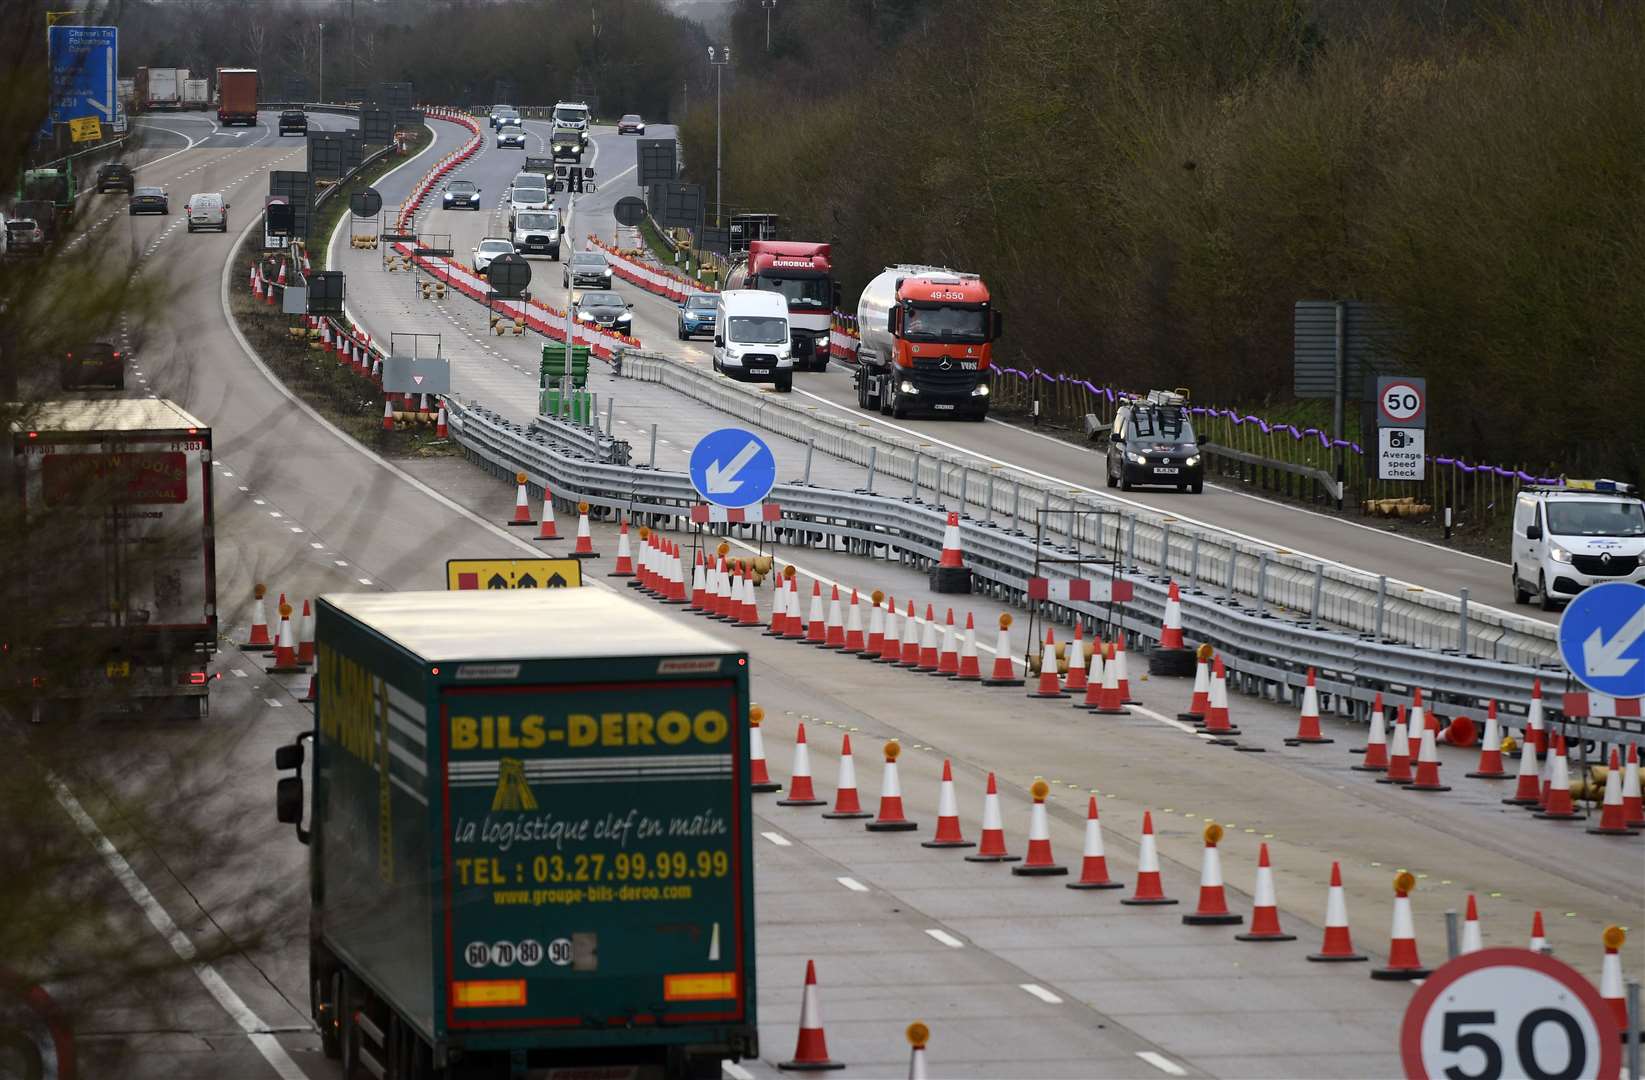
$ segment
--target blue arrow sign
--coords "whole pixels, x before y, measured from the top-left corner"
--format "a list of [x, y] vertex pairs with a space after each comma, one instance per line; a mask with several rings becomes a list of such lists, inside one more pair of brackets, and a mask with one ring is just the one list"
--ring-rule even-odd
[[1598, 694], [1621, 698], [1645, 697], [1645, 585], [1611, 582], [1588, 587], [1569, 602], [1558, 624], [1558, 641], [1562, 658], [1574, 678]]
[[118, 28], [110, 26], [73, 26], [61, 25], [48, 28], [48, 41], [51, 71], [51, 120], [58, 123], [94, 116], [104, 123], [113, 125], [118, 109], [117, 68]]
[[690, 470], [693, 486], [704, 499], [722, 506], [738, 508], [757, 504], [767, 497], [775, 484], [776, 464], [773, 452], [759, 437], [744, 429], [726, 428], [709, 433], [699, 440], [691, 453]]

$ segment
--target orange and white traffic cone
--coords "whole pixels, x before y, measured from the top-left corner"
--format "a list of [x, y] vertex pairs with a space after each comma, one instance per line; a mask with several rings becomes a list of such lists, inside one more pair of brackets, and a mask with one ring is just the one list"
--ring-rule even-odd
[[804, 726], [802, 722], [797, 727], [791, 780], [787, 796], [777, 802], [779, 806], [812, 806], [825, 805], [825, 800], [818, 798], [814, 789]]
[[1307, 681], [1303, 693], [1297, 733], [1294, 737], [1285, 739], [1285, 744], [1289, 746], [1312, 744], [1333, 743], [1334, 739], [1323, 736], [1321, 732], [1318, 696], [1316, 685], [1316, 670], [1310, 666], [1307, 675]]
[[808, 959], [796, 1047], [792, 1060], [779, 1063], [779, 1068], [792, 1071], [818, 1071], [844, 1068], [844, 1063], [835, 1061], [829, 1057], [821, 1012], [814, 961]]
[[1076, 619], [1074, 637], [1068, 646], [1067, 657], [1067, 672], [1063, 687], [1071, 696], [1079, 694], [1087, 689], [1087, 670], [1089, 663], [1085, 653], [1085, 643], [1083, 637], [1083, 619]]
[[1159, 646], [1160, 650], [1181, 650], [1185, 648], [1183, 634], [1179, 586], [1174, 579], [1169, 583]]
[[1386, 718], [1381, 707], [1381, 695], [1377, 694], [1377, 699], [1368, 716], [1368, 735], [1361, 762], [1350, 767], [1355, 771], [1384, 772], [1388, 769], [1388, 758], [1385, 725]]
[[922, 842], [922, 846], [930, 848], [946, 848], [975, 847], [974, 842], [964, 839], [958, 815], [956, 795], [950, 760], [945, 758], [939, 789], [939, 804], [936, 828], [932, 839]]
[[1388, 767], [1384, 776], [1376, 778], [1376, 783], [1405, 785], [1413, 782], [1409, 750], [1409, 742], [1405, 706], [1397, 706], [1396, 719], [1389, 741], [1389, 760]]
[[1620, 949], [1627, 936], [1623, 928], [1613, 925], [1606, 928], [1603, 934], [1604, 953], [1599, 984], [1599, 994], [1602, 1001], [1610, 1009], [1624, 1040], [1629, 1036], [1630, 1026], [1621, 970]]
[[900, 664], [901, 649], [900, 638], [900, 630], [894, 597], [888, 597], [884, 615], [884, 629], [880, 654], [874, 662], [885, 664]]
[[1379, 980], [1408, 980], [1426, 978], [1431, 972], [1420, 964], [1409, 895], [1416, 885], [1416, 878], [1408, 871], [1399, 871], [1394, 880], [1395, 894], [1388, 964], [1370, 971], [1371, 978]]
[[972, 682], [981, 681], [982, 677], [977, 649], [976, 632], [973, 614], [968, 612], [958, 661], [957, 680]]
[[1629, 744], [1624, 772], [1622, 793], [1624, 812], [1624, 823], [1630, 828], [1645, 827], [1645, 800], [1642, 801], [1640, 769], [1637, 744]]
[[845, 631], [842, 604], [838, 585], [834, 584], [831, 589], [825, 628], [825, 640], [822, 647], [829, 649], [843, 649], [845, 644]]
[[742, 599], [741, 614], [737, 625], [748, 627], [760, 625], [756, 587], [754, 583], [752, 570], [745, 566], [742, 575]]
[[946, 568], [963, 568], [963, 554], [959, 531], [959, 513], [951, 512], [947, 516], [938, 566]]
[[1106, 647], [1106, 655], [1102, 657], [1098, 691], [1093, 695], [1090, 689], [1090, 682], [1088, 678], [1087, 702], [1095, 698], [1096, 703], [1087, 710], [1102, 715], [1129, 715], [1129, 710], [1123, 706], [1123, 697], [1119, 688], [1118, 677], [1118, 667], [1114, 660], [1116, 654], [1114, 646], [1111, 644]]
[[696, 550], [691, 588], [687, 609], [700, 613], [706, 614], [711, 611], [711, 598], [709, 580], [710, 571], [705, 553], [701, 550]]
[[395, 430], [395, 413], [392, 398], [385, 397], [383, 409], [382, 430], [391, 432]]
[[315, 640], [315, 616], [309, 600], [304, 599], [297, 629], [297, 662], [301, 667], [314, 663], [316, 649]]
[[1040, 699], [1065, 698], [1070, 696], [1062, 690], [1059, 676], [1055, 646], [1054, 631], [1048, 625], [1042, 650], [1040, 654], [1040, 669], [1036, 691], [1028, 692], [1027, 697]]
[[1218, 744], [1231, 744], [1231, 737], [1240, 734], [1240, 729], [1231, 724], [1229, 713], [1225, 667], [1222, 659], [1219, 655], [1213, 659], [1210, 689], [1210, 700], [1203, 732], [1217, 737]]
[[1055, 862], [1052, 851], [1045, 800], [1049, 793], [1049, 784], [1042, 778], [1037, 778], [1031, 786], [1032, 799], [1027, 856], [1021, 865], [1011, 868], [1014, 876], [1062, 876], [1068, 873], [1067, 867]]
[[1461, 930], [1458, 951], [1458, 955], [1465, 955], [1479, 951], [1483, 948], [1482, 931], [1475, 894], [1471, 893], [1468, 896], [1464, 919]]
[[911, 831], [917, 829], [917, 823], [906, 818], [903, 811], [896, 761], [900, 753], [900, 743], [893, 738], [884, 745], [884, 766], [878, 815], [874, 820], [865, 823], [865, 829], [872, 831]]
[[857, 589], [853, 588], [848, 606], [843, 647], [844, 652], [850, 654], [861, 654], [866, 647], [861, 608]]
[[904, 616], [900, 658], [897, 666], [910, 669], [919, 667], [920, 653], [920, 626], [913, 601], [909, 601]]
[[301, 673], [304, 669], [297, 661], [297, 646], [294, 631], [291, 622], [292, 606], [283, 600], [278, 609], [280, 613], [279, 633], [273, 656], [273, 666], [265, 669], [268, 673], [287, 674]]
[[848, 732], [842, 735], [842, 746], [839, 764], [835, 803], [832, 810], [823, 813], [823, 817], [831, 819], [854, 819], [867, 818], [871, 816], [861, 805], [855, 774], [854, 759]]
[[826, 624], [824, 612], [824, 604], [819, 580], [813, 580], [813, 590], [806, 625], [806, 643], [819, 646], [826, 643]]
[[928, 576], [931, 590], [939, 594], [968, 593], [972, 591], [971, 571], [964, 565], [959, 523], [960, 515], [956, 512], [950, 512], [947, 517], [939, 562], [931, 568]]
[[1547, 949], [1547, 942], [1545, 934], [1542, 911], [1538, 910], [1534, 912], [1532, 929], [1528, 947], [1531, 951], [1541, 953]]
[[1177, 904], [1177, 900], [1166, 896], [1163, 890], [1151, 812], [1145, 810], [1139, 848], [1137, 876], [1133, 894], [1120, 900], [1122, 904], [1133, 906], [1156, 906]]
[[[516, 475], [517, 488], [515, 505], [512, 518], [506, 523], [510, 526], [529, 526], [537, 523], [530, 513], [529, 503], [528, 480], [527, 475], [522, 472]], [[392, 405], [385, 415], [392, 417]]]
[[784, 634], [784, 640], [804, 641], [807, 637], [807, 623], [801, 615], [798, 575], [789, 576], [788, 587], [786, 628]]
[[933, 674], [940, 677], [951, 678], [957, 676], [959, 668], [958, 646], [953, 608], [948, 608], [946, 616], [946, 621], [942, 629], [936, 670]]
[[1514, 795], [1501, 800], [1504, 804], [1517, 806], [1532, 807], [1540, 804], [1540, 788], [1538, 755], [1535, 743], [1527, 739], [1521, 747]]
[[994, 687], [1011, 687], [1024, 685], [1024, 680], [1016, 675], [1012, 655], [1009, 629], [1012, 622], [1012, 616], [1008, 613], [1002, 613], [999, 618], [999, 630], [994, 661], [989, 678], [983, 679], [983, 685]]
[[940, 657], [939, 628], [932, 605], [928, 604], [922, 630], [918, 662], [913, 670], [929, 673], [937, 673]]
[[1481, 743], [1481, 755], [1475, 770], [1464, 774], [1471, 778], [1508, 779], [1508, 773], [1504, 771], [1501, 753], [1502, 738], [1495, 699], [1488, 702], [1484, 732]]
[[1622, 795], [1624, 777], [1619, 749], [1613, 746], [1610, 755], [1600, 821], [1586, 830], [1590, 834], [1602, 835], [1637, 836], [1639, 831], [1626, 826]]
[[254, 601], [250, 628], [247, 640], [240, 646], [245, 649], [267, 650], [274, 644], [270, 634], [265, 601], [267, 586], [258, 582], [254, 587]]
[[1067, 888], [1081, 890], [1105, 890], [1123, 888], [1123, 882], [1112, 880], [1108, 871], [1096, 798], [1093, 793], [1089, 798], [1082, 856], [1082, 871], [1078, 880], [1066, 883]]
[[313, 703], [318, 701], [318, 673], [316, 665], [316, 669], [311, 675], [310, 681], [303, 697], [298, 700], [307, 703]]
[[1127, 651], [1125, 647], [1125, 636], [1123, 632], [1117, 632], [1113, 644], [1113, 649], [1110, 662], [1116, 666], [1115, 679], [1121, 704], [1126, 705], [1140, 704], [1141, 702], [1133, 696], [1128, 677]]
[[1523, 743], [1527, 745], [1534, 745], [1538, 756], [1544, 759], [1548, 756], [1547, 728], [1544, 719], [1542, 687], [1540, 679], [1535, 679], [1529, 704]]
[[1405, 787], [1407, 791], [1442, 792], [1451, 790], [1450, 786], [1440, 783], [1439, 764], [1434, 733], [1431, 728], [1425, 728], [1421, 735], [1419, 754], [1414, 781]]
[[1549, 789], [1545, 807], [1533, 815], [1539, 819], [1552, 820], [1573, 820], [1582, 816], [1575, 811], [1569, 787], [1568, 763], [1564, 736], [1556, 732], [1552, 734], [1553, 758]]
[[782, 637], [786, 628], [786, 592], [785, 579], [779, 574], [774, 581], [770, 623], [764, 632], [764, 636]]
[[1073, 708], [1089, 711], [1097, 710], [1102, 707], [1106, 669], [1104, 655], [1106, 646], [1100, 635], [1094, 634], [1091, 646], [1090, 655], [1086, 661], [1084, 697], [1073, 702]]
[[1259, 848], [1259, 856], [1253, 900], [1253, 907], [1249, 932], [1235, 934], [1236, 940], [1252, 942], [1274, 942], [1295, 940], [1295, 935], [1284, 932], [1279, 921], [1276, 894], [1267, 844], [1263, 841]]
[[1218, 845], [1224, 833], [1222, 825], [1212, 822], [1206, 825], [1202, 833], [1204, 841], [1200, 889], [1196, 909], [1182, 916], [1183, 923], [1193, 925], [1230, 925], [1243, 923], [1244, 917], [1228, 909], [1222, 875]]
[[1180, 721], [1203, 725], [1209, 712], [1210, 670], [1210, 662], [1213, 654], [1207, 645], [1201, 645], [1198, 654], [1191, 701], [1188, 709], [1176, 717]]
[[[557, 540], [561, 539], [557, 529], [552, 493], [545, 484], [542, 500], [542, 513], [539, 530], [536, 539], [541, 540]], [[528, 521], [521, 524], [529, 524]]]
[[761, 726], [763, 722], [764, 713], [763, 706], [751, 705], [749, 712], [750, 774], [752, 791], [759, 793], [774, 792], [781, 789], [781, 785], [770, 778], [764, 750]]
[[626, 518], [621, 521], [619, 528], [619, 537], [614, 569], [606, 576], [621, 578], [631, 578], [635, 576], [635, 572], [629, 534], [629, 524]]
[[926, 1048], [929, 1038], [929, 1027], [923, 1023], [917, 1021], [910, 1024], [906, 1030], [906, 1036], [911, 1046], [911, 1053], [909, 1071], [909, 1080], [930, 1080], [926, 1062]]
[[867, 637], [863, 647], [858, 658], [872, 661], [878, 659], [884, 647], [885, 623], [884, 597], [881, 591], [877, 590], [870, 596], [871, 604], [869, 612]]
[[589, 504], [581, 501], [578, 505], [579, 516], [576, 536], [573, 549], [570, 555], [574, 558], [596, 558], [599, 554], [593, 550], [589, 522]]
[[1005, 843], [1002, 818], [995, 774], [990, 772], [987, 777], [978, 851], [964, 856], [967, 862], [1017, 862], [1021, 856], [1008, 854]]
[[442, 398], [436, 417], [435, 438], [443, 440], [449, 438], [449, 430], [448, 417], [445, 404]]
[[1339, 862], [1333, 861], [1328, 891], [1327, 908], [1322, 947], [1319, 952], [1307, 955], [1307, 960], [1315, 962], [1352, 962], [1367, 961], [1368, 957], [1355, 951], [1352, 941]]

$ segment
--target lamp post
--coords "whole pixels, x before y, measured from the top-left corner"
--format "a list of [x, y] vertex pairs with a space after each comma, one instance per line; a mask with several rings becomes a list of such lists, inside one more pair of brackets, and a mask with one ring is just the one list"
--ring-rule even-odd
[[319, 22], [318, 53], [319, 57], [318, 74], [318, 84], [317, 101], [324, 102], [324, 34], [325, 26], [324, 22]]
[[765, 41], [766, 52], [770, 53], [771, 43], [771, 19], [772, 13], [777, 5], [777, 0], [761, 0], [761, 5], [765, 10], [766, 14]]
[[721, 173], [722, 152], [721, 131], [721, 76], [723, 68], [731, 61], [731, 52], [729, 47], [722, 47], [718, 50], [713, 46], [708, 47], [709, 62], [716, 71], [716, 228], [722, 227], [723, 223], [721, 215], [722, 206], [721, 197], [722, 186]]

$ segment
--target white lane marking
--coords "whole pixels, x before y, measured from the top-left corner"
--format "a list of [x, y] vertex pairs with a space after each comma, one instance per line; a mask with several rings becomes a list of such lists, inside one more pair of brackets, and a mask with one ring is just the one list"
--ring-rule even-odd
[[266, 501], [260, 498], [254, 498], [253, 501], [255, 505], [262, 506], [266, 505]]
[[239, 678], [247, 678], [248, 674], [245, 670], [238, 668], [233, 668], [232, 673]]
[[314, 542], [310, 541], [310, 548], [317, 550], [323, 550], [324, 546], [321, 542]]
[[964, 948], [964, 943], [960, 940], [944, 930], [937, 928], [928, 928], [924, 932], [938, 942], [950, 948], [959, 949]]
[[269, 707], [276, 708], [284, 707], [278, 699], [270, 698], [265, 698], [265, 702]]
[[734, 1062], [727, 1060], [722, 1060], [722, 1073], [733, 1080], [754, 1080], [753, 1074]]
[[760, 834], [775, 845], [781, 847], [788, 847], [792, 846], [792, 842], [786, 837], [779, 833], [767, 831]]
[[856, 892], [868, 892], [869, 888], [852, 877], [837, 877], [837, 882], [849, 890]]
[[1140, 1051], [1135, 1054], [1142, 1060], [1169, 1075], [1179, 1077], [1187, 1075], [1187, 1071], [1181, 1066], [1160, 1054], [1154, 1051]]
[[270, 1031], [269, 1025], [256, 1015], [222, 978], [211, 964], [197, 961], [195, 948], [127, 862], [59, 778], [49, 773], [47, 779], [58, 801], [103, 858], [116, 878], [180, 959], [189, 964], [204, 987], [246, 1034], [255, 1047], [282, 1080], [306, 1080], [305, 1075]]
[[365, 586], [372, 586], [372, 581], [368, 578], [361, 578], [357, 579], [359, 583]]
[[340, 567], [346, 567], [348, 564], [346, 560], [334, 559], [334, 564]]
[[1036, 983], [1019, 984], [1019, 988], [1033, 996], [1049, 1004], [1061, 1004], [1064, 999]]
[[1199, 735], [1204, 733], [1192, 725], [1164, 715], [1139, 705], [1128, 705], [1127, 708], [1157, 722], [1174, 728], [1185, 733]]

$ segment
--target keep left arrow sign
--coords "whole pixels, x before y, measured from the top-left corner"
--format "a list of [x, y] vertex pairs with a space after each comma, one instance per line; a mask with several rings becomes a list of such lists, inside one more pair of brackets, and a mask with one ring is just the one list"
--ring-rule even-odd
[[1591, 678], [1614, 678], [1626, 676], [1639, 661], [1625, 655], [1645, 632], [1645, 608], [1641, 608], [1614, 634], [1607, 639], [1602, 630], [1595, 628], [1583, 643], [1585, 674]]

